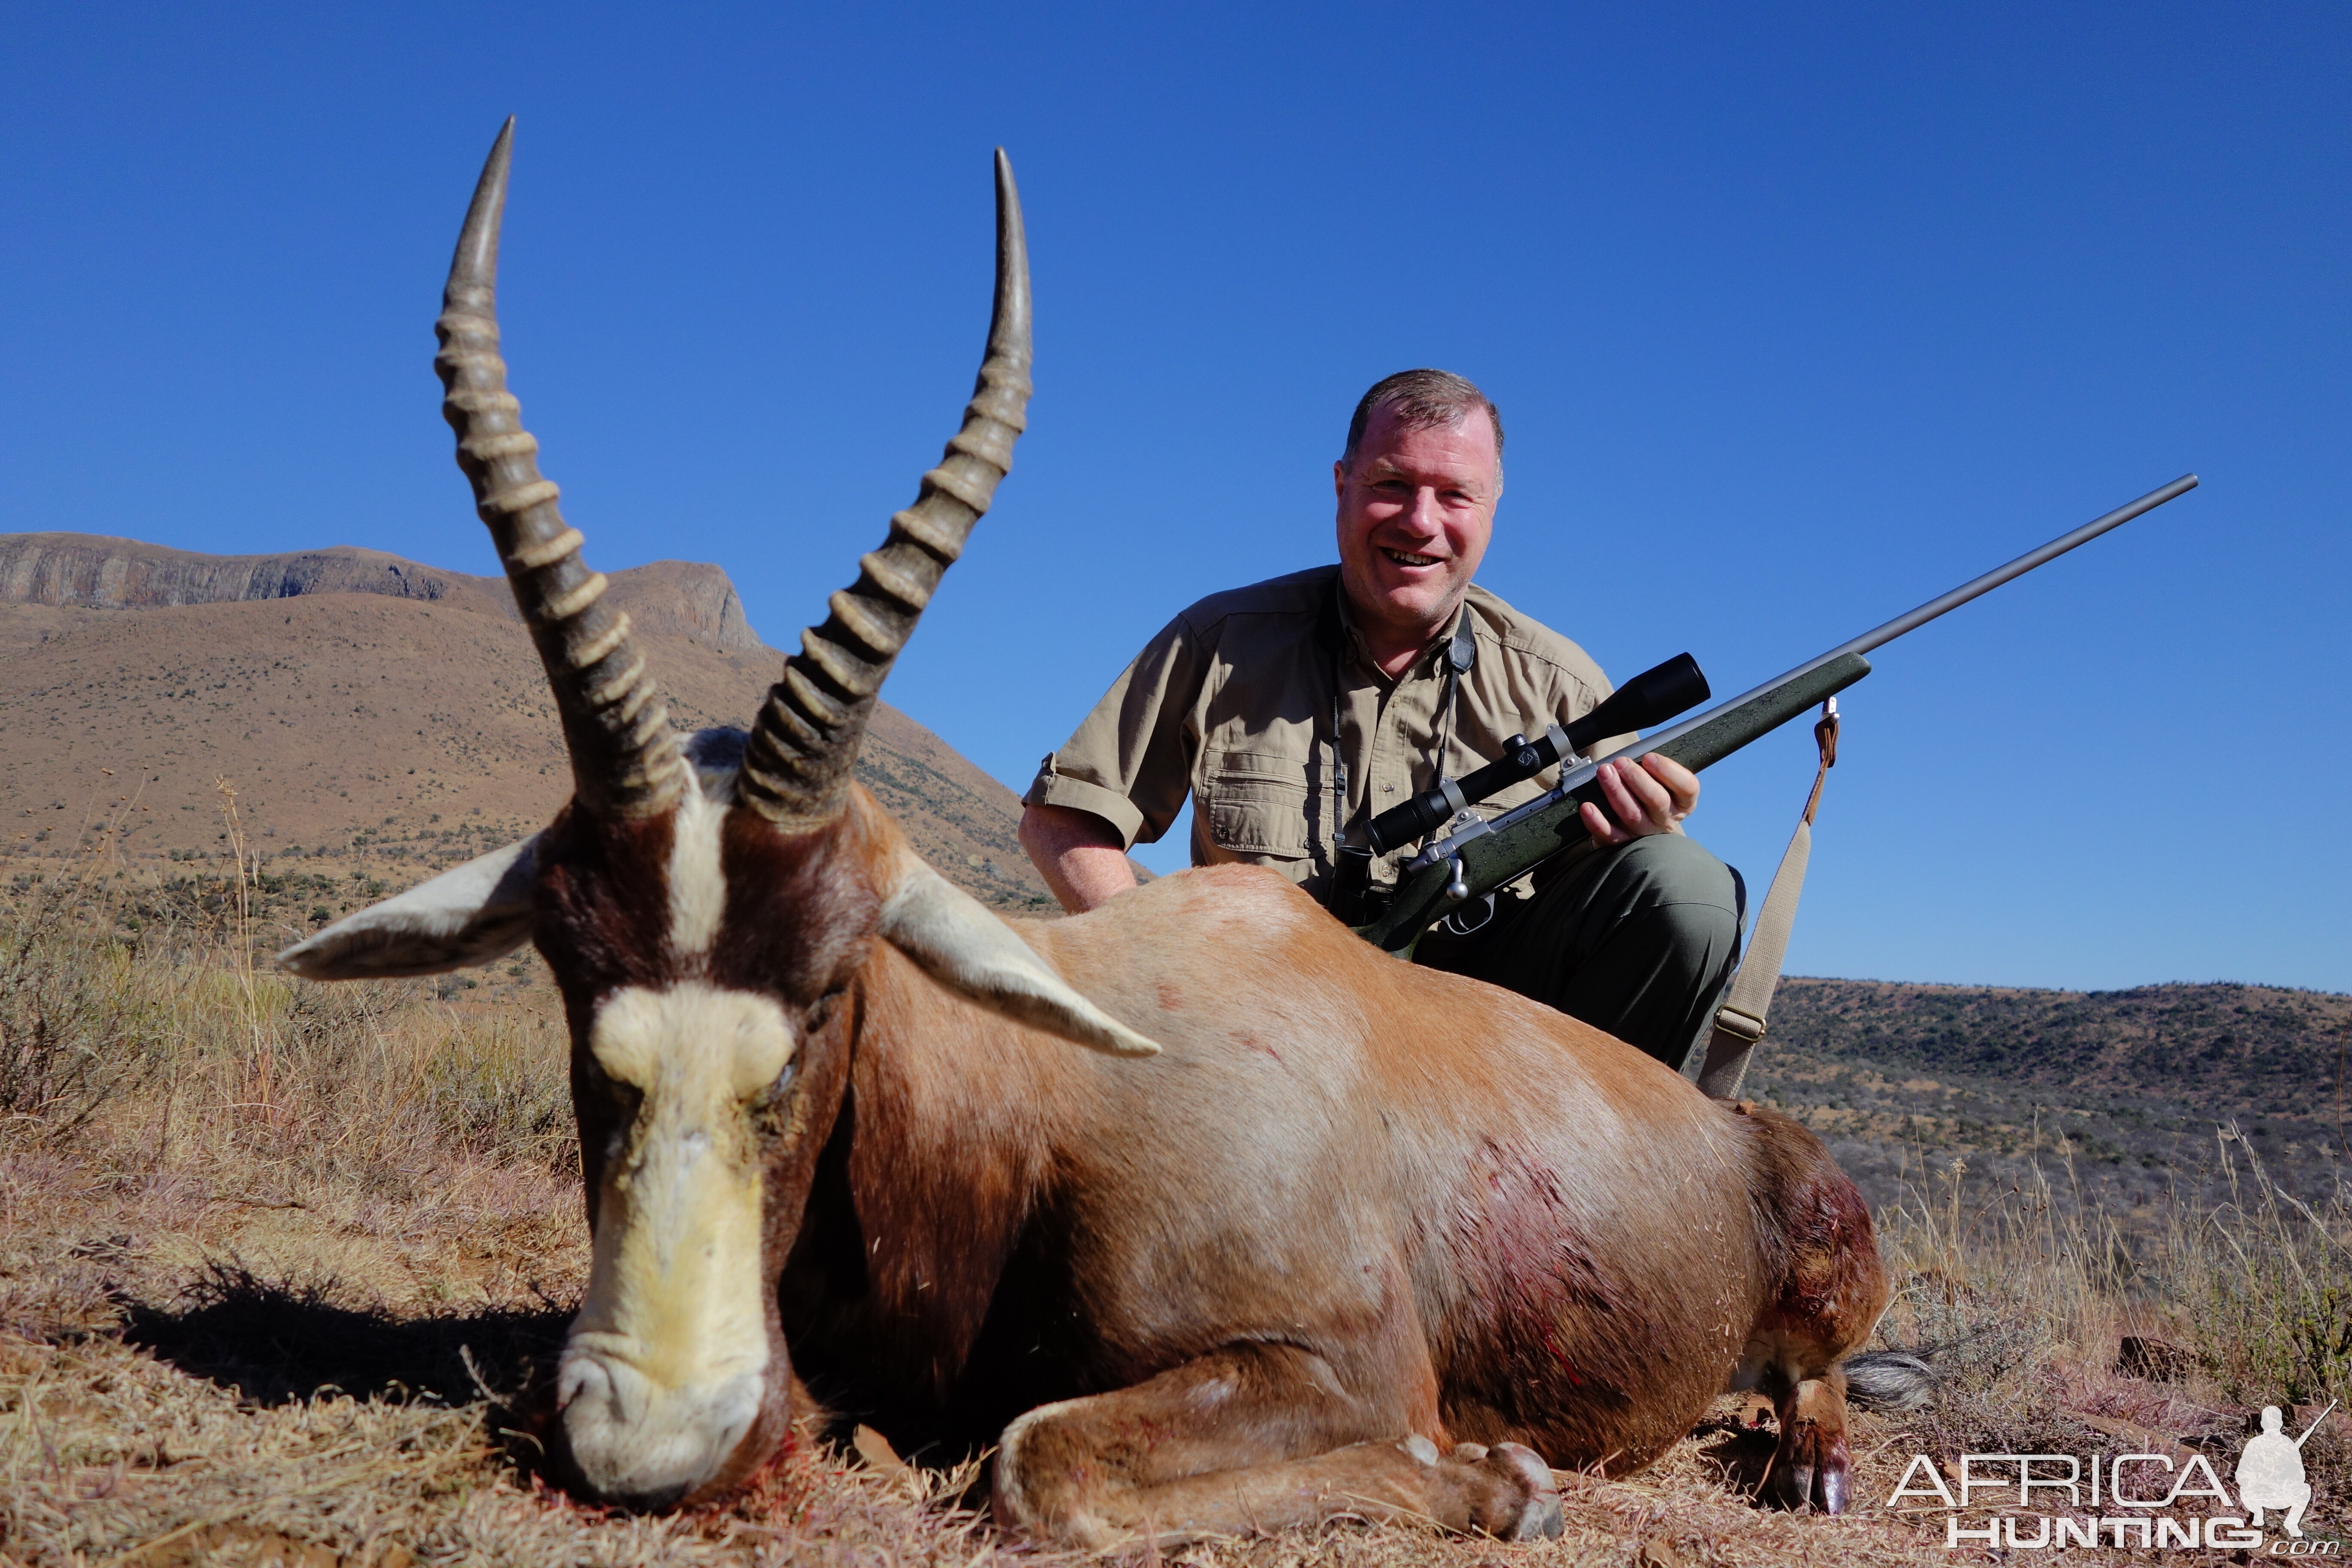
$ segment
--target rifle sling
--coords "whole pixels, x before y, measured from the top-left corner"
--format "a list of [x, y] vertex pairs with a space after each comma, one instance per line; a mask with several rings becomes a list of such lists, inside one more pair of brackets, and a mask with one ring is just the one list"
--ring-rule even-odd
[[1779, 980], [1809, 860], [1812, 826], [1829, 771], [1836, 760], [1840, 725], [1833, 696], [1824, 702], [1823, 717], [1814, 726], [1820, 762], [1809, 797], [1749, 936], [1746, 955], [1719, 1006], [1698, 1077], [1698, 1087], [1713, 1098], [1737, 1100], [1749, 1059], [1766, 1032], [1768, 1013]]

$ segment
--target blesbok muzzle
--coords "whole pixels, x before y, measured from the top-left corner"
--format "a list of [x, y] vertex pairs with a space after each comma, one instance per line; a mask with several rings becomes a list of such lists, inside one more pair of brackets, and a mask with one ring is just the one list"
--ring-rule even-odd
[[782, 1007], [765, 996], [691, 981], [658, 989], [623, 988], [602, 1004], [591, 1029], [589, 1049], [600, 1072], [636, 1102], [637, 1113], [600, 1163], [591, 1284], [560, 1359], [557, 1392], [563, 1458], [597, 1497], [641, 1507], [667, 1506], [723, 1474], [765, 1414], [782, 1410], [786, 1378], [765, 1242], [764, 1162], [752, 1115], [761, 1101], [784, 1091], [796, 1042]]

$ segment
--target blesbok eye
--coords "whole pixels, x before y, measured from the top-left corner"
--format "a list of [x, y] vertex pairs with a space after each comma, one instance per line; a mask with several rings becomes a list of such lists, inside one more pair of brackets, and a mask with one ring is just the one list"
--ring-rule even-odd
[[783, 1069], [751, 1103], [755, 1115], [779, 1110], [789, 1098], [797, 1079], [799, 1067], [798, 1058], [785, 1063]]

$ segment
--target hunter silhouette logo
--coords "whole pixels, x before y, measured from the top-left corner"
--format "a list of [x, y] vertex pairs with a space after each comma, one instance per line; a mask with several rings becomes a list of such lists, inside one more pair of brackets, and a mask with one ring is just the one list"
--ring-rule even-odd
[[2242, 1506], [2247, 1509], [2252, 1525], [2262, 1528], [2265, 1510], [2285, 1509], [2284, 1527], [2291, 1537], [2302, 1538], [2301, 1518], [2313, 1495], [2302, 1460], [2301, 1447], [2336, 1405], [2334, 1400], [2300, 1436], [2290, 1439], [2284, 1435], [2282, 1411], [2273, 1405], [2262, 1410], [2262, 1432], [2247, 1440], [2235, 1472]]
[[[2341, 1542], [2307, 1539], [2301, 1525], [2315, 1495], [2303, 1462], [2303, 1447], [2336, 1405], [2332, 1400], [2298, 1436], [2286, 1436], [2281, 1408], [2268, 1405], [2261, 1415], [2261, 1430], [2245, 1442], [2234, 1470], [2235, 1497], [2206, 1455], [2152, 1452], [2095, 1454], [1963, 1454], [1955, 1468], [1916, 1454], [1885, 1502], [1890, 1509], [1930, 1500], [1946, 1510], [1946, 1547], [1974, 1545], [2030, 1551], [2107, 1546], [2151, 1551], [2263, 1548], [2266, 1512], [2280, 1511], [2284, 1537], [2268, 1540], [2265, 1556], [2336, 1556]], [[1997, 1511], [1973, 1524], [1961, 1512], [1990, 1502]], [[2187, 1510], [2197, 1498], [2225, 1510], [2203, 1514]]]

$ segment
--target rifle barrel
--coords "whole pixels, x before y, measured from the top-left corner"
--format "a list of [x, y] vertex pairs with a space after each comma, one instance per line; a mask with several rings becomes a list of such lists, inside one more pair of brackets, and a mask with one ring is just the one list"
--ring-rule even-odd
[[1864, 654], [2198, 487], [2200, 480], [2194, 473], [2186, 475], [2002, 565], [1832, 650], [1825, 658], [1848, 651]]
[[1700, 714], [1682, 721], [1620, 754], [1639, 754], [1696, 729], [1751, 700], [1844, 656], [1865, 654], [2197, 487], [2200, 480], [2192, 472], [2079, 527], [1793, 668]]
[[[1727, 701], [1672, 725], [1612, 756], [1662, 751], [1696, 771], [1723, 758], [1869, 673], [1866, 653], [2199, 486], [2198, 476], [2189, 473]], [[1370, 923], [1354, 927], [1360, 935], [1388, 951], [1409, 955], [1422, 931], [1461, 900], [1501, 887], [1586, 834], [1577, 816], [1579, 800], [1594, 796], [1596, 765], [1589, 763], [1564, 775], [1556, 788], [1462, 835], [1431, 841], [1407, 867], [1385, 911]]]

